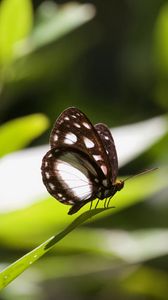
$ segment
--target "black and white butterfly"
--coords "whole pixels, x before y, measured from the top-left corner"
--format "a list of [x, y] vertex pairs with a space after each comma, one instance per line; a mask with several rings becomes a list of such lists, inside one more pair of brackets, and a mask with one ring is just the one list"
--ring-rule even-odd
[[94, 126], [92, 124], [86, 116], [86, 115], [76, 108], [72, 107], [65, 110], [57, 119], [50, 135], [50, 143], [51, 149], [47, 152], [42, 161], [42, 166], [41, 168], [43, 181], [49, 193], [60, 202], [64, 204], [72, 205], [68, 214], [73, 214], [79, 210], [85, 204], [97, 198], [101, 200], [111, 197], [124, 186], [124, 182], [116, 179], [118, 172], [118, 162], [116, 150], [113, 138], [107, 126], [101, 123]]

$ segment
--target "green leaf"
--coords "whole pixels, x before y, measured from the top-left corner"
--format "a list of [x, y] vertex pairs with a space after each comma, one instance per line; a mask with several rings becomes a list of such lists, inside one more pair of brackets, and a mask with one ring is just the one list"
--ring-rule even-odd
[[79, 216], [66, 228], [64, 230], [53, 237], [52, 237], [43, 243], [32, 251], [25, 255], [20, 259], [15, 262], [0, 273], [0, 289], [4, 288], [5, 287], [18, 276], [25, 270], [28, 268], [36, 261], [55, 246], [56, 243], [63, 239], [63, 238], [77, 227], [90, 218], [107, 209], [97, 209], [93, 210], [90, 210], [85, 212]]
[[155, 31], [155, 47], [157, 61], [156, 59], [158, 66], [162, 72], [168, 73], [168, 38], [167, 40], [168, 32], [168, 5], [166, 2], [161, 8], [159, 12], [156, 24]]
[[30, 31], [32, 27], [32, 8], [31, 1], [29, 0], [3, 0], [0, 6], [0, 63], [7, 63], [11, 61], [14, 57], [15, 53], [15, 48], [16, 42], [17, 42], [26, 37]]
[[48, 120], [44, 115], [40, 114], [33, 114], [35, 115], [31, 115], [13, 120], [8, 122], [0, 127], [0, 139], [1, 143], [0, 152], [0, 157], [11, 152], [18, 150], [24, 147], [28, 144], [35, 138], [42, 134], [46, 129], [48, 126]]
[[31, 51], [35, 49], [43, 46], [58, 39], [68, 33], [77, 28], [88, 21], [92, 19], [95, 14], [95, 10], [93, 5], [87, 4], [70, 3], [58, 7], [53, 3], [48, 1], [43, 3], [38, 10], [38, 18], [41, 21], [37, 23], [28, 41], [27, 47], [29, 45]]

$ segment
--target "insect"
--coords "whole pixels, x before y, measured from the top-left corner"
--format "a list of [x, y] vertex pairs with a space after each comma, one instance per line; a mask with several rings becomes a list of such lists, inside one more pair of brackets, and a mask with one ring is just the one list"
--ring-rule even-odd
[[100, 200], [111, 199], [114, 194], [122, 189], [124, 185], [124, 181], [120, 180], [116, 180], [118, 172], [118, 162], [116, 150], [113, 138], [109, 129], [105, 124], [100, 123], [93, 126], [85, 114], [78, 109], [73, 107], [71, 107], [62, 112], [56, 121], [50, 136], [50, 143], [51, 149], [47, 152], [43, 158], [41, 168], [43, 181], [49, 193], [60, 202], [72, 206], [67, 214], [73, 214], [79, 210], [85, 204], [97, 198]]

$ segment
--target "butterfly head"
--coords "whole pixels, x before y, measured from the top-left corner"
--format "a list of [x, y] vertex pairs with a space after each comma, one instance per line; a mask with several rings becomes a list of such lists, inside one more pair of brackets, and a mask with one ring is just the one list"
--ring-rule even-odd
[[[103, 200], [108, 197], [112, 197], [116, 192], [121, 190], [124, 186], [124, 181], [120, 180], [116, 180], [114, 184], [111, 184], [109, 180], [109, 183], [107, 179], [106, 179], [102, 182], [104, 185], [101, 185], [98, 189], [98, 193], [97, 191], [96, 197], [100, 199], [101, 200]], [[105, 185], [106, 184], [106, 187]]]
[[122, 180], [116, 180], [115, 184], [114, 184], [116, 191], [120, 191], [124, 186], [124, 181]]

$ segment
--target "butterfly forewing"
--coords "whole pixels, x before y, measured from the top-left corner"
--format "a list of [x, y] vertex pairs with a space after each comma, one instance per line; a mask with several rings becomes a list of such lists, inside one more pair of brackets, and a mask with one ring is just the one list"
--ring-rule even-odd
[[71, 146], [75, 149], [77, 149], [83, 152], [88, 154], [98, 165], [101, 169], [106, 177], [111, 178], [111, 168], [105, 149], [103, 145], [102, 140], [95, 128], [88, 119], [81, 111], [77, 109], [72, 107], [65, 110], [59, 117], [56, 121], [50, 136], [50, 142], [51, 148], [58, 148], [64, 146]]
[[109, 163], [111, 167], [111, 182], [114, 183], [115, 183], [118, 172], [118, 161], [117, 154], [113, 138], [109, 129], [105, 124], [99, 123], [100, 124], [96, 124], [95, 127], [103, 143], [106, 153], [108, 156]]
[[65, 204], [74, 204], [79, 201], [85, 202], [89, 199], [95, 199], [95, 196], [98, 189], [98, 181], [105, 178], [104, 174], [94, 161], [90, 159], [88, 155], [82, 152], [71, 147], [61, 147], [59, 148], [53, 148], [44, 156], [42, 164], [42, 173], [43, 181], [46, 187], [50, 194], [61, 202]]

